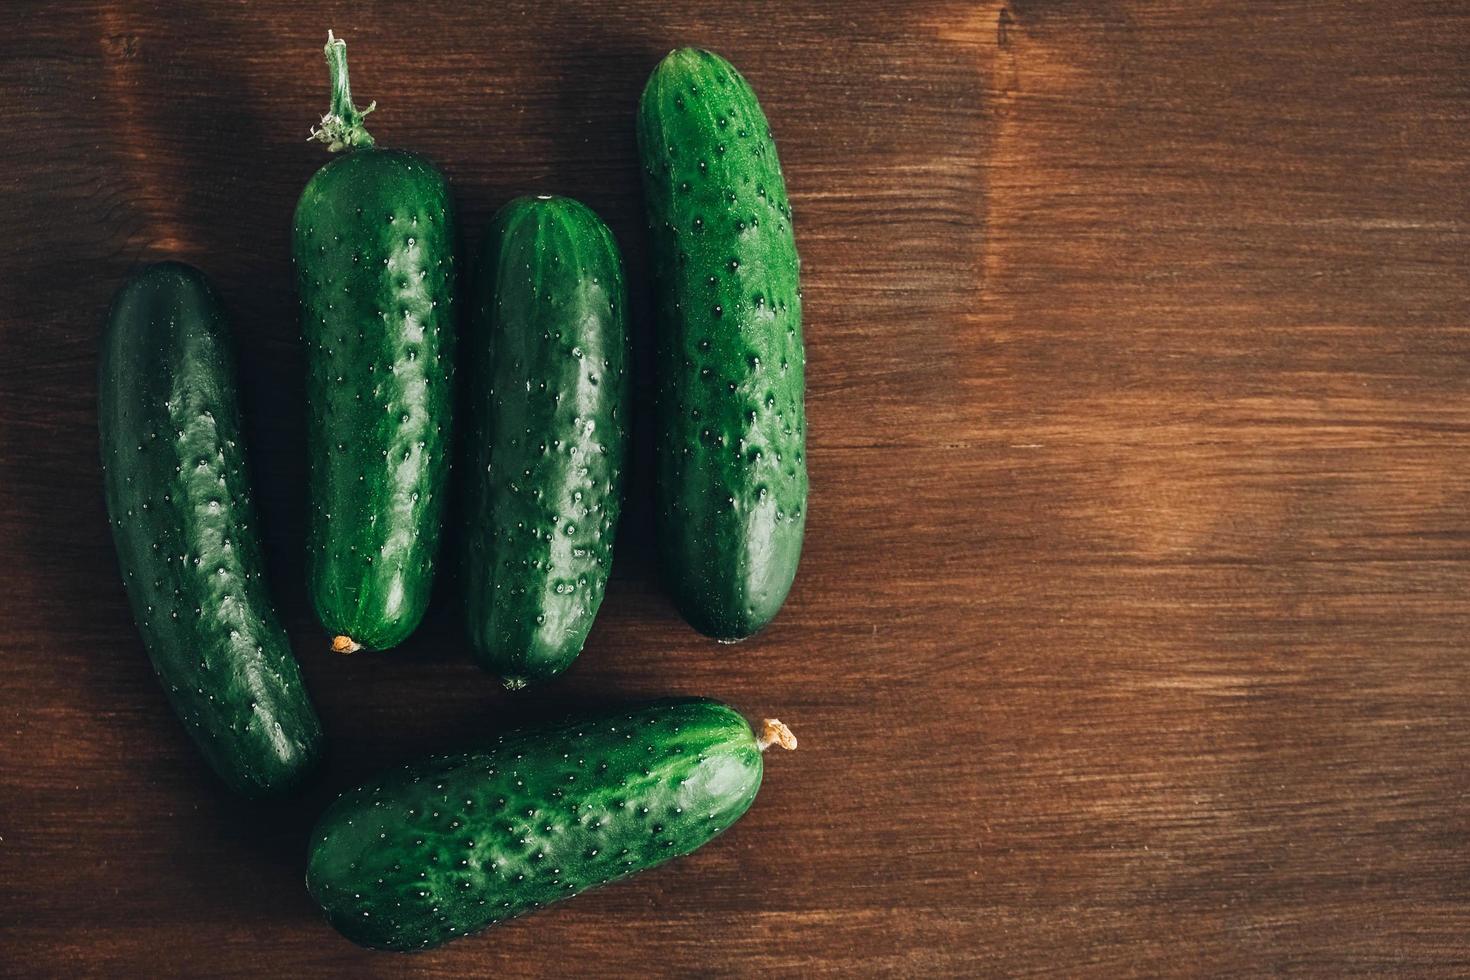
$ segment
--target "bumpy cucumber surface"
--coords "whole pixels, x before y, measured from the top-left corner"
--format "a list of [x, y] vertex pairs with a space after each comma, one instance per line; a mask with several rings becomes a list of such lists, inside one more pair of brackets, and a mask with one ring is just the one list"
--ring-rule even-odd
[[266, 586], [240, 424], [231, 339], [218, 300], [202, 273], [184, 264], [162, 263], [145, 269], [122, 288], [111, 307], [101, 352], [99, 410], [102, 457], [108, 510], [130, 604], [156, 672], [178, 716], [215, 771], [236, 791], [257, 797], [291, 790], [314, 768], [320, 753], [321, 733], [287, 637], [275, 613]]
[[762, 749], [779, 733], [782, 746], [795, 747], [788, 730], [772, 721], [760, 742], [740, 714], [716, 701], [690, 699], [655, 702], [504, 735], [482, 750], [430, 759], [381, 777], [343, 795], [325, 812], [312, 833], [307, 886], [334, 926], [356, 944], [406, 951], [430, 947], [690, 852], [726, 829], [748, 809], [762, 781]]
[[770, 128], [751, 87], [729, 63], [707, 51], [687, 49], [672, 52], [655, 69], [641, 98], [638, 134], [652, 241], [659, 324], [659, 530], [665, 577], [681, 612], [697, 630], [723, 640], [738, 640], [758, 631], [772, 619], [788, 595], [799, 561], [805, 525], [808, 484], [805, 462], [804, 369], [799, 268], [784, 183]]
[[[403, 641], [419, 623], [428, 605], [438, 548], [449, 472], [457, 278], [455, 219], [449, 186], [440, 172], [420, 155], [372, 147], [358, 117], [333, 145], [349, 152], [320, 169], [304, 190], [294, 216], [294, 254], [308, 367], [308, 480], [311, 505], [308, 534], [308, 582], [315, 611], [339, 651], [389, 648]], [[346, 89], [345, 52], [334, 66], [334, 120], [351, 105]]]
[[621, 261], [613, 235], [588, 207], [567, 198], [521, 198], [508, 203], [493, 220], [476, 276], [471, 353], [468, 515], [464, 573], [469, 631], [478, 661], [515, 689], [564, 670], [580, 652], [604, 596], [621, 502], [628, 396], [625, 284]]

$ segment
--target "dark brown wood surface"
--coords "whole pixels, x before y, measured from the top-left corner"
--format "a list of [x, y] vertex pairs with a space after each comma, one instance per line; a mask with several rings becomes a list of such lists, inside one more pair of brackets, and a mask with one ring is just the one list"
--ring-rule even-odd
[[[0, 7], [0, 964], [12, 975], [682, 976], [1466, 974], [1470, 964], [1470, 9], [1458, 2], [1135, 2], [864, 0], [788, 4], [219, 2], [177, 5], [118, 1]], [[572, 193], [605, 215], [625, 249], [644, 351], [650, 305], [631, 119], [646, 72], [673, 45], [705, 44], [737, 62], [761, 93], [785, 162], [804, 261], [812, 492], [805, 561], [784, 613], [762, 637], [720, 648], [686, 629], [660, 591], [650, 549], [648, 447], [642, 439], [612, 589], [584, 655], [560, 683], [512, 698], [468, 662], [451, 579], [413, 641], [389, 656], [331, 657], [302, 597], [303, 368], [287, 257], [291, 207], [324, 153], [305, 136], [327, 101], [320, 47], [329, 26], [351, 41], [354, 85], [382, 142], [427, 152], [453, 177], [472, 244], [495, 208], [516, 192]], [[373, 769], [575, 704], [666, 693], [710, 694], [795, 727], [802, 749], [771, 761], [758, 803], [728, 835], [686, 860], [441, 950], [411, 958], [357, 951], [319, 921], [302, 885], [306, 831], [326, 800]], [[331, 769], [306, 799], [263, 807], [238, 803], [215, 784], [165, 704], [128, 615], [103, 512], [94, 416], [97, 337], [108, 299], [136, 263], [169, 256], [197, 263], [219, 282], [240, 336], [253, 459], [278, 599], [334, 747]]]

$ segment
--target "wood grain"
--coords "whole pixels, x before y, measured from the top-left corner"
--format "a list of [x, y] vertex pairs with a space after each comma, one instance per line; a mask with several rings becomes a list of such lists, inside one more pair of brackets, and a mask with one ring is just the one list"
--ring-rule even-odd
[[[1462, 975], [1470, 970], [1470, 482], [1470, 8], [1436, 0], [1283, 3], [864, 0], [746, 6], [696, 3], [324, 4], [310, 0], [176, 4], [11, 2], [0, 13], [0, 222], [0, 562], [8, 590], [0, 653], [0, 972], [18, 975], [701, 975]], [[352, 42], [355, 92], [380, 103], [374, 134], [438, 159], [456, 184], [472, 245], [495, 207], [517, 192], [569, 192], [597, 208], [625, 246], [642, 346], [638, 463], [609, 599], [582, 659], [559, 685], [512, 699], [468, 663], [451, 579], [421, 633], [389, 657], [329, 657], [302, 595], [303, 370], [289, 277], [288, 224], [296, 195], [323, 156], [304, 137], [326, 100], [319, 46], [329, 25]], [[647, 285], [631, 113], [646, 73], [670, 46], [710, 45], [742, 67], [764, 99], [787, 171], [806, 277], [812, 496], [807, 553], [788, 607], [765, 635], [733, 650], [707, 644], [682, 625], [659, 589], [649, 546]], [[759, 802], [730, 834], [687, 860], [440, 951], [409, 958], [355, 951], [318, 920], [301, 884], [306, 832], [325, 800], [372, 769], [572, 704], [663, 693], [705, 693], [792, 724], [802, 750], [772, 762]], [[331, 769], [305, 800], [260, 807], [240, 805], [212, 783], [154, 683], [120, 589], [102, 507], [95, 427], [96, 338], [109, 297], [135, 263], [171, 255], [200, 265], [220, 283], [240, 336], [252, 451], [275, 590], [334, 746]]]

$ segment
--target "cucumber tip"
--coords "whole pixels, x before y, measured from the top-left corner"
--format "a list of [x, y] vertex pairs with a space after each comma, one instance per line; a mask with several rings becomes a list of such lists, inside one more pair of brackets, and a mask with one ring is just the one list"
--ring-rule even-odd
[[345, 635], [338, 635], [332, 638], [330, 646], [332, 652], [344, 655], [348, 655], [356, 652], [361, 649], [361, 645]]
[[789, 727], [776, 719], [769, 718], [763, 719], [761, 731], [757, 737], [757, 746], [763, 752], [775, 743], [785, 750], [792, 751], [797, 750], [798, 742], [796, 737]]

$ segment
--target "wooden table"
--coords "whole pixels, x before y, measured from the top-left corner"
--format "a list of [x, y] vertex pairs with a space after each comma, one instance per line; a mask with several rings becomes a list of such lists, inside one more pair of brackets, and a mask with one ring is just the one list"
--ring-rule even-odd
[[[0, 539], [0, 973], [69, 975], [780, 976], [1462, 973], [1470, 969], [1470, 190], [1470, 9], [1454, 2], [1136, 2], [865, 0], [770, 5], [762, 16], [714, 3], [321, 4], [302, 0], [177, 5], [9, 3], [0, 14]], [[627, 252], [641, 348], [639, 452], [611, 592], [583, 657], [562, 682], [512, 698], [468, 662], [452, 579], [444, 581], [428, 624], [397, 654], [331, 657], [302, 597], [303, 368], [287, 257], [291, 207], [324, 153], [305, 139], [327, 99], [320, 47], [329, 26], [350, 39], [355, 93], [379, 101], [375, 134], [438, 159], [454, 181], [473, 243], [495, 207], [517, 192], [568, 192], [604, 214]], [[812, 494], [805, 561], [785, 611], [764, 635], [738, 648], [716, 647], [685, 628], [660, 590], [650, 551], [646, 259], [631, 119], [644, 77], [664, 50], [693, 42], [723, 51], [762, 93], [786, 166], [805, 269]], [[665, 693], [704, 693], [791, 723], [803, 747], [772, 762], [757, 805], [728, 835], [685, 861], [413, 959], [355, 950], [320, 921], [302, 886], [306, 832], [325, 800], [373, 769], [574, 704]], [[96, 340], [108, 299], [136, 262], [172, 256], [199, 264], [218, 281], [236, 322], [274, 589], [333, 745], [331, 769], [304, 800], [242, 805], [214, 784], [155, 685], [125, 604], [102, 507], [95, 421]]]

